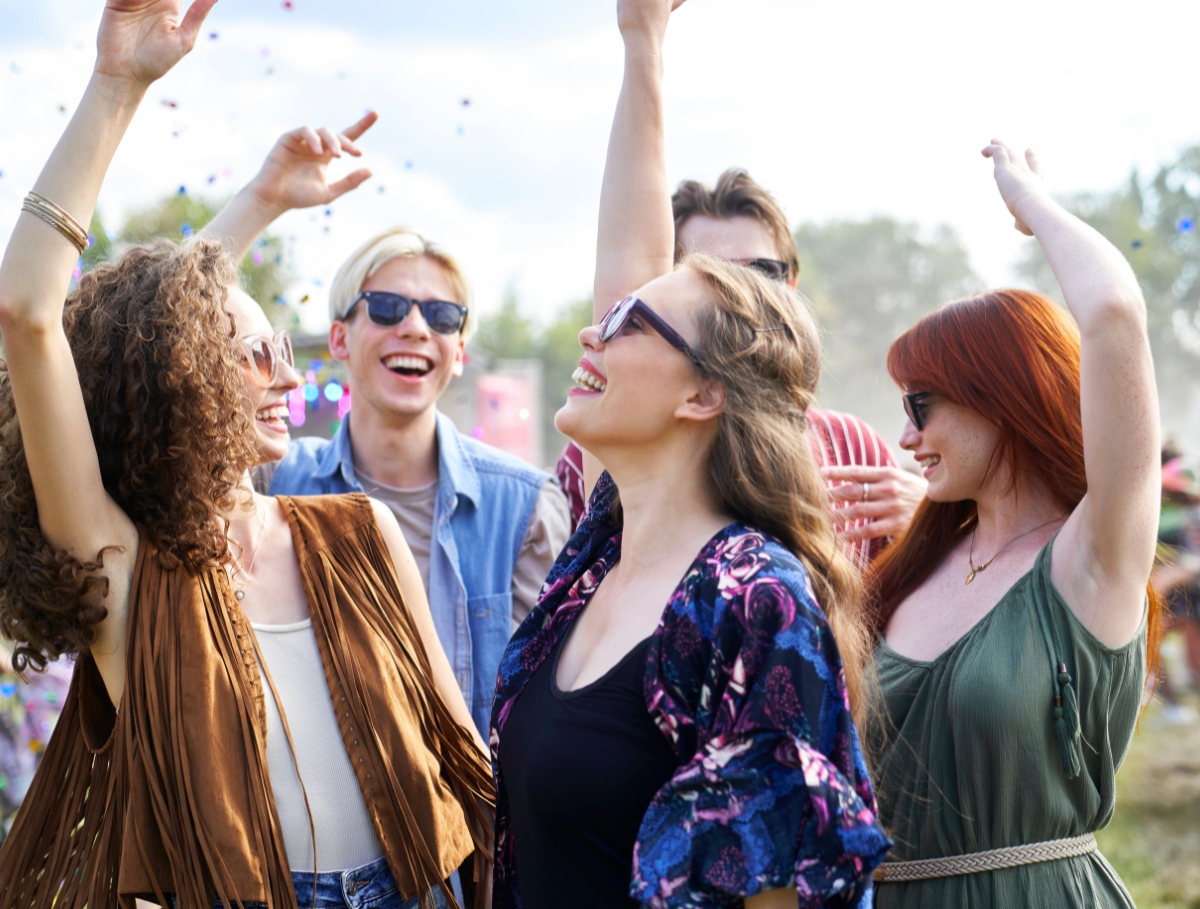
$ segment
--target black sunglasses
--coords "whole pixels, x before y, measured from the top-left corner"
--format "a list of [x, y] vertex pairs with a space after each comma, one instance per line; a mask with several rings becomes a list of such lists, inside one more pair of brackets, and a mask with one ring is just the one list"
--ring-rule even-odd
[[608, 343], [634, 315], [641, 318], [672, 346], [686, 355], [694, 361], [699, 362], [699, 356], [681, 335], [645, 303], [636, 296], [630, 295], [613, 306], [600, 322], [600, 342]]
[[417, 306], [430, 329], [440, 334], [449, 335], [462, 331], [468, 312], [467, 307], [452, 302], [437, 300], [414, 300], [402, 295], [383, 291], [362, 291], [355, 299], [345, 313], [343, 320], [348, 319], [359, 302], [365, 300], [369, 319], [375, 324], [386, 327], [396, 326], [407, 317], [413, 306]]
[[933, 396], [934, 392], [918, 392], [903, 394], [903, 402], [905, 413], [917, 431], [923, 431], [929, 411], [932, 405], [929, 399]]
[[768, 277], [774, 279], [785, 280], [789, 277], [790, 269], [789, 264], [783, 261], [762, 258], [743, 260], [733, 260], [745, 266], [756, 270]]

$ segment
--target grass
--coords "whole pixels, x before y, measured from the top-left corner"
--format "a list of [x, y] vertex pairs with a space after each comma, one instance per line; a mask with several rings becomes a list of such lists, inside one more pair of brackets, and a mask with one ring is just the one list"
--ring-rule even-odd
[[[1102, 852], [1124, 880], [1139, 909], [1200, 909], [1200, 723], [1169, 725], [1163, 721], [1161, 705], [1153, 704], [1143, 715], [1129, 753], [1117, 776], [1117, 805], [1112, 823], [1096, 834]], [[1192, 705], [1200, 708], [1200, 699], [1192, 698]]]

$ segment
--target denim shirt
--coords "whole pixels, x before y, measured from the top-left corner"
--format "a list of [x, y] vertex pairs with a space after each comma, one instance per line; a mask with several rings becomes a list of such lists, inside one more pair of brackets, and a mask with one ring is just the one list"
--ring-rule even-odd
[[[439, 476], [430, 553], [428, 597], [435, 627], [479, 732], [486, 738], [498, 667], [512, 629], [512, 581], [517, 559], [541, 488], [551, 477], [504, 452], [461, 434], [447, 416], [437, 413]], [[354, 470], [347, 418], [331, 440], [304, 437], [291, 441], [288, 453], [275, 470], [270, 489], [272, 495], [312, 495], [363, 492]]]

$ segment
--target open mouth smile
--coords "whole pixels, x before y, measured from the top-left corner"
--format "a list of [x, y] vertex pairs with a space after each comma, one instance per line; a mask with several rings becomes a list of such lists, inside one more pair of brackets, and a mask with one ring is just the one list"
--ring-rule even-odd
[[280, 401], [260, 409], [255, 413], [256, 422], [275, 432], [286, 434], [288, 430], [286, 420], [288, 413], [288, 408], [286, 402]]
[[419, 379], [429, 374], [433, 369], [433, 364], [431, 360], [423, 356], [411, 354], [396, 354], [384, 358], [382, 362], [385, 367], [394, 374], [407, 379]]
[[574, 391], [601, 393], [605, 391], [607, 384], [606, 379], [598, 374], [585, 360], [581, 360], [580, 364], [573, 373], [571, 377], [575, 385]]

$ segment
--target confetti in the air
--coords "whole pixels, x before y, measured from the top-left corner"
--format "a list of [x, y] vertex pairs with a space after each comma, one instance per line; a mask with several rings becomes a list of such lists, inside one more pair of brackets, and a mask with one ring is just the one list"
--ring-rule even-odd
[[58, 104], [58, 110], [60, 114], [64, 114], [68, 111], [65, 105], [60, 104], [59, 106]]
[[411, 160], [406, 160], [404, 165], [406, 169], [411, 170], [414, 168], [414, 162]]
[[208, 36], [210, 40], [216, 40], [220, 37], [218, 32], [211, 32]]
[[178, 109], [178, 104], [176, 101], [167, 99], [162, 99], [161, 102], [162, 105], [171, 109]]
[[187, 195], [187, 190], [185, 185], [180, 185], [178, 189], [178, 195]]
[[470, 106], [472, 102], [470, 98], [464, 97], [461, 101], [461, 106], [465, 108]]
[[1142, 247], [1144, 241], [1140, 240], [1133, 240], [1131, 243], [1131, 248], [1138, 249]]
[[294, 5], [293, 0], [284, 0], [282, 5], [284, 9], [289, 11], [294, 9]]
[[1177, 225], [1179, 232], [1191, 232], [1194, 228], [1194, 221], [1190, 218], [1181, 218]]

